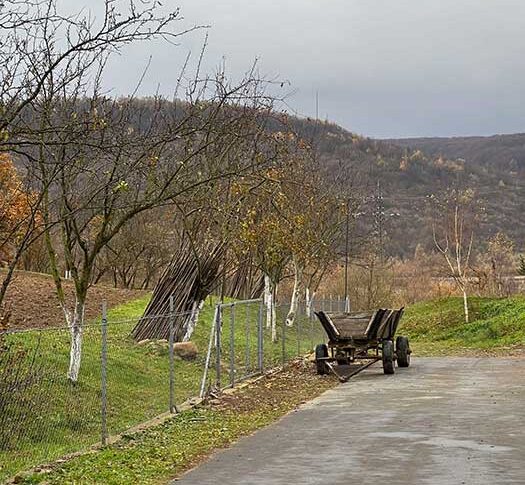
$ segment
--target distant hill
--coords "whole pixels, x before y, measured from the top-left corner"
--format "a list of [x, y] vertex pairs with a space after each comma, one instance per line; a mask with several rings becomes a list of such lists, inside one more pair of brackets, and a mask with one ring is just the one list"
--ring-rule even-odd
[[[525, 209], [525, 134], [503, 135], [488, 137], [404, 139], [398, 140], [376, 140], [357, 135], [333, 123], [289, 116], [286, 120], [288, 125], [283, 125], [280, 115], [265, 118], [266, 128], [273, 131], [291, 128], [316, 149], [316, 154], [327, 169], [352, 185], [350, 191], [366, 198], [357, 226], [356, 239], [360, 240], [364, 234], [373, 235], [377, 227], [378, 187], [384, 199], [383, 216], [381, 222], [385, 254], [404, 257], [412, 255], [417, 245], [421, 244], [429, 249], [433, 247], [427, 197], [458, 183], [475, 190], [486, 209], [487, 218], [478, 230], [478, 241], [482, 242], [498, 231], [503, 231], [513, 238], [519, 251], [525, 248], [525, 225], [522, 220]], [[140, 109], [147, 113], [148, 109], [154, 110], [154, 100], [144, 98]], [[146, 113], [140, 119], [147, 120]]]
[[430, 156], [441, 156], [454, 159], [461, 158], [473, 164], [484, 167], [518, 173], [523, 173], [525, 169], [525, 132], [520, 134], [498, 135], [483, 137], [424, 138], [414, 138], [391, 140], [385, 142], [394, 143], [403, 147], [409, 147], [422, 150]]
[[499, 230], [503, 231], [513, 238], [519, 251], [524, 251], [525, 244], [525, 133], [484, 137], [423, 138], [388, 140], [383, 141], [388, 144], [392, 143], [409, 150], [420, 150], [431, 158], [452, 160], [465, 166], [466, 184], [475, 189], [487, 206], [487, 221], [479, 234], [484, 237]]
[[[525, 134], [505, 135], [490, 137], [406, 139], [400, 140], [376, 140], [356, 135], [335, 124], [310, 120], [296, 119], [294, 123], [296, 130], [307, 139], [313, 140], [320, 157], [334, 170], [343, 170], [347, 167], [360, 169], [360, 184], [365, 184], [365, 192], [372, 196], [376, 193], [376, 181], [379, 180], [384, 200], [384, 229], [387, 236], [385, 245], [387, 253], [397, 256], [410, 256], [419, 243], [428, 248], [433, 247], [427, 197], [459, 182], [462, 186], [474, 189], [486, 211], [485, 221], [480, 225], [477, 237], [478, 246], [484, 244], [489, 237], [499, 231], [503, 231], [515, 241], [518, 250], [523, 250], [525, 245], [525, 226], [523, 222], [525, 210]], [[376, 202], [371, 200], [363, 217], [368, 220], [368, 228], [373, 227], [373, 212]]]

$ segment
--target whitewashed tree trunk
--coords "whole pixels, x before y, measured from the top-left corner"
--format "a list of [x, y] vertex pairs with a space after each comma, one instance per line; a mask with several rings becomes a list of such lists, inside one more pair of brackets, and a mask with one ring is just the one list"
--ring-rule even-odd
[[266, 308], [266, 328], [272, 328], [273, 316], [274, 309], [273, 298], [273, 286], [270, 278], [267, 274], [264, 277], [264, 295], [263, 297]]
[[468, 298], [466, 290], [466, 288], [463, 288], [462, 291], [463, 295], [464, 313], [465, 319], [465, 323], [469, 323], [469, 315]]
[[271, 330], [272, 341], [275, 342], [277, 341], [277, 332], [276, 323], [277, 319], [276, 312], [275, 297], [276, 289], [268, 275], [265, 275], [264, 280], [264, 292], [263, 299], [266, 309], [266, 328]]
[[183, 342], [188, 342], [191, 338], [199, 319], [200, 313], [204, 305], [205, 301], [201, 300], [200, 302], [195, 301], [193, 304], [191, 313], [186, 323], [185, 328], [185, 333], [183, 338]]
[[306, 316], [310, 319], [312, 315], [313, 305], [316, 293], [315, 291], [310, 292], [310, 288], [306, 288], [305, 297]]
[[293, 326], [297, 313], [300, 296], [300, 288], [302, 272], [298, 264], [294, 260], [294, 285], [291, 298], [290, 306], [286, 321], [286, 326]]
[[276, 311], [275, 298], [275, 290], [272, 294], [271, 315], [271, 328], [272, 342], [277, 342], [278, 338], [277, 337], [277, 329], [276, 325], [277, 319]]
[[78, 380], [81, 363], [82, 353], [82, 347], [83, 327], [85, 311], [85, 302], [77, 298], [74, 311], [70, 312], [67, 308], [63, 307], [63, 309], [70, 331], [71, 336], [70, 357], [70, 362], [67, 376], [70, 381], [76, 383]]

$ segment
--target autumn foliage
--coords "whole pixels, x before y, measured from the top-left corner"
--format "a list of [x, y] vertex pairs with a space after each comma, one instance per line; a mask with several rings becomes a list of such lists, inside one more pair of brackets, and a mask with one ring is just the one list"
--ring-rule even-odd
[[32, 216], [33, 213], [31, 209], [34, 195], [26, 191], [14, 165], [10, 156], [5, 153], [0, 153], [0, 264], [10, 260], [13, 250], [16, 245], [17, 241], [28, 225], [35, 222]]

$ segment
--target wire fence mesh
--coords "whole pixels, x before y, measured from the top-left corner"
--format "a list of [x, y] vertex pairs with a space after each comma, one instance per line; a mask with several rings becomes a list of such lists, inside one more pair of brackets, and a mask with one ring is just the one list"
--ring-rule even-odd
[[[215, 306], [208, 303], [203, 309], [191, 343], [175, 343], [168, 340], [145, 340], [137, 342], [130, 335], [141, 316], [123, 318], [108, 317], [82, 327], [82, 359], [79, 380], [73, 384], [66, 376], [69, 366], [71, 337], [69, 327], [6, 332], [0, 336], [0, 483], [24, 469], [52, 461], [73, 452], [80, 451], [164, 413], [176, 411], [177, 406], [212, 389], [234, 386], [249, 377], [271, 369], [312, 351], [315, 345], [326, 338], [320, 325], [302, 302], [299, 306], [292, 325], [286, 325], [289, 305], [277, 305], [274, 309], [275, 320], [273, 325], [266, 306], [261, 300], [231, 302]], [[317, 301], [316, 308], [337, 311], [345, 308], [342, 300]], [[168, 315], [158, 315], [147, 318], [163, 320]], [[173, 321], [182, 315], [172, 313]]]
[[314, 313], [318, 308], [333, 311], [344, 311], [344, 299], [318, 301], [317, 306], [308, 308], [306, 304], [300, 303], [291, 322], [289, 318], [289, 305], [281, 304], [269, 309], [261, 299], [258, 300], [238, 301], [217, 305], [208, 347], [208, 361], [213, 364], [214, 369], [210, 370], [210, 364], [205, 365], [207, 371], [201, 387], [201, 395], [212, 386], [218, 388], [233, 387], [237, 383], [249, 377], [284, 364], [289, 361], [313, 351], [316, 344], [325, 341], [326, 336]]
[[83, 358], [81, 379], [73, 384], [66, 378], [69, 365], [69, 328], [14, 333], [4, 336], [0, 360], [0, 481], [20, 470], [81, 449], [96, 442], [100, 436], [100, 360], [101, 326], [88, 325], [83, 328]]

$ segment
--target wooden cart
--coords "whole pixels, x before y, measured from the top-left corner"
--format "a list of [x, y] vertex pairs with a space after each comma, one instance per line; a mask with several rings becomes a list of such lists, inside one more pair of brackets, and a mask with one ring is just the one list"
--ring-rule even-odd
[[363, 312], [343, 313], [336, 313], [316, 312], [316, 315], [328, 336], [328, 344], [323, 343], [316, 346], [315, 353], [315, 360], [318, 374], [334, 373], [342, 380], [347, 380], [349, 376], [344, 376], [334, 368], [334, 363], [341, 365], [348, 365], [360, 359], [368, 360], [372, 363], [382, 359], [384, 374], [394, 374], [396, 360], [399, 367], [408, 367], [410, 363], [410, 356], [411, 352], [408, 338], [404, 336], [399, 336], [394, 340], [398, 325], [405, 309], [401, 308], [397, 310], [387, 309], [379, 309], [372, 313]]

